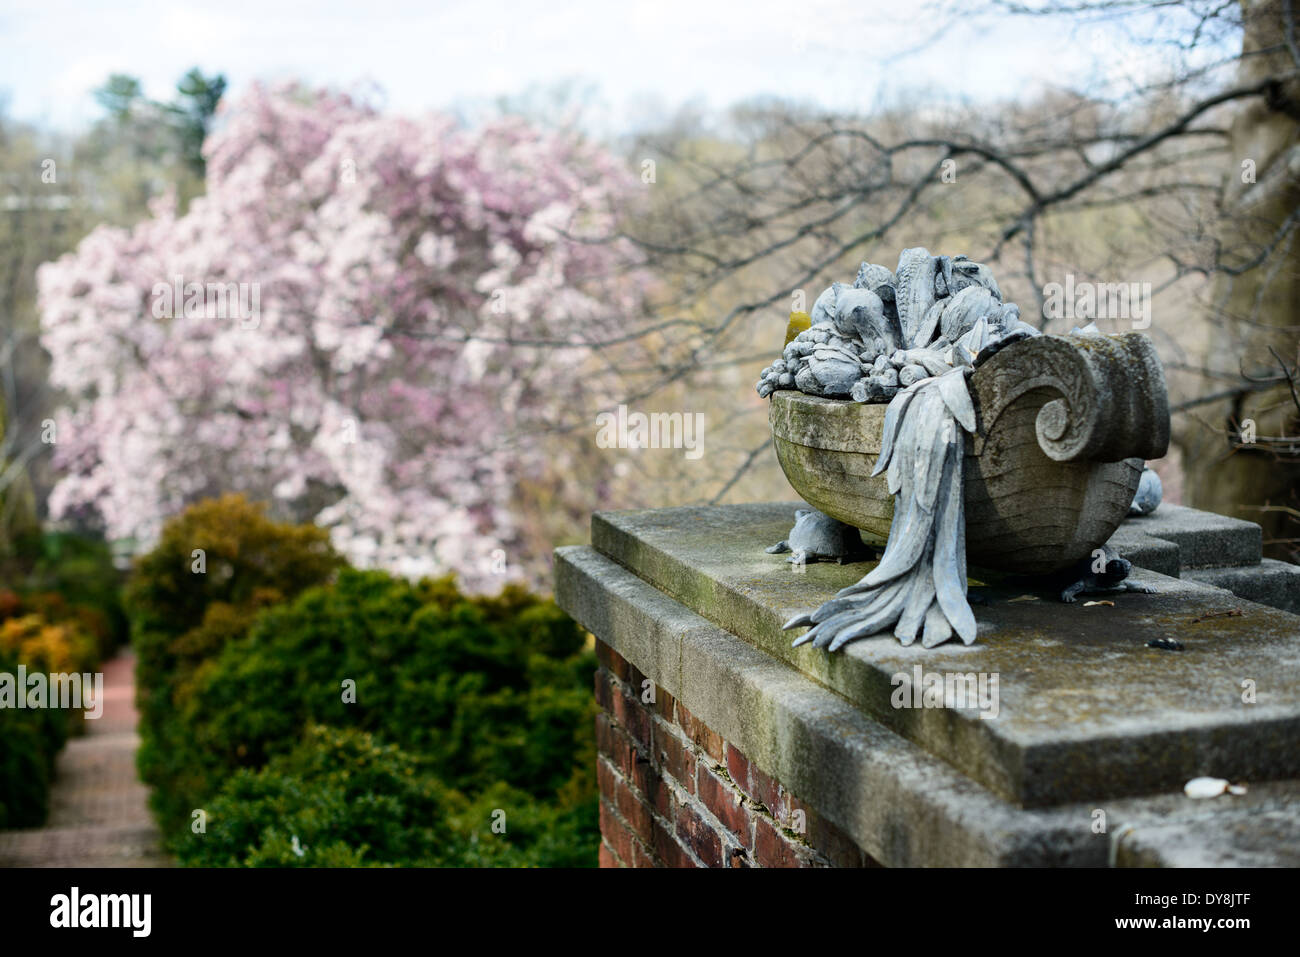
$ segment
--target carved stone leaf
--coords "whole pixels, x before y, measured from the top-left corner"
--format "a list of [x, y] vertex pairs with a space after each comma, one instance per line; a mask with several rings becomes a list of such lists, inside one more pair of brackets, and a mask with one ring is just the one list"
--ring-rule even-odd
[[945, 309], [951, 300], [947, 299], [940, 299], [933, 304], [926, 313], [910, 345], [917, 347], [928, 346], [934, 338], [940, 326]]
[[936, 299], [934, 280], [935, 272], [935, 260], [923, 246], [902, 250], [896, 271], [896, 303], [906, 346], [913, 346], [918, 332], [928, 311]]
[[932, 514], [938, 493], [950, 438], [957, 428], [938, 393], [938, 378], [924, 393], [925, 408], [917, 413], [923, 416], [916, 426], [915, 465], [915, 476], [911, 493], [922, 510]]
[[967, 645], [975, 639], [976, 623], [968, 601], [964, 539], [964, 509], [962, 479], [963, 475], [961, 443], [957, 442], [948, 452], [945, 467], [944, 489], [939, 501], [935, 535], [934, 582], [937, 602], [948, 622]]
[[933, 542], [931, 540], [911, 576], [910, 592], [907, 602], [895, 628], [894, 635], [905, 645], [910, 644], [915, 638], [924, 621], [927, 610], [935, 602], [934, 584], [932, 572]]
[[976, 415], [964, 374], [959, 368], [937, 378], [937, 390], [948, 410], [966, 432], [976, 432]]
[[872, 473], [873, 476], [879, 475], [890, 463], [899, 427], [908, 404], [912, 401], [915, 392], [908, 390], [903, 390], [890, 403], [887, 409], [882, 431], [882, 443], [881, 452]]
[[949, 304], [943, 313], [940, 325], [941, 334], [951, 341], [957, 341], [970, 330], [978, 319], [997, 311], [1000, 307], [1000, 302], [991, 291], [981, 286], [973, 285], [963, 289], [949, 300]]
[[924, 621], [924, 632], [922, 640], [923, 647], [932, 648], [942, 644], [950, 639], [954, 630], [937, 601], [928, 608]]

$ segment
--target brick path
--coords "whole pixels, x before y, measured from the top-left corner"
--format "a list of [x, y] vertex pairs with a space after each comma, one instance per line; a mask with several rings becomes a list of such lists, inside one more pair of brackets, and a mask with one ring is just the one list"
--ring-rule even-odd
[[135, 731], [137, 715], [134, 705], [134, 657], [127, 652], [104, 664], [104, 709], [100, 719], [87, 721], [87, 734], [70, 739], [58, 758], [47, 823], [41, 828], [0, 832], [0, 866], [37, 867], [81, 866], [92, 867], [140, 867], [171, 866], [171, 861], [160, 849], [159, 835], [147, 807], [147, 788], [137, 777], [134, 757], [140, 741]]

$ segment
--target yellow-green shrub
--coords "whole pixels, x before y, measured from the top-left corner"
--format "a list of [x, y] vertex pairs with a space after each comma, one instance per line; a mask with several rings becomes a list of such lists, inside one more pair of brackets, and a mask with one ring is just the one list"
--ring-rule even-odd
[[[55, 759], [67, 738], [70, 729], [83, 726], [65, 709], [57, 707], [31, 708], [0, 707], [0, 829], [39, 826], [45, 817]], [[0, 673], [17, 677], [20, 664], [29, 674], [92, 673], [99, 667], [97, 639], [71, 622], [51, 623], [37, 613], [22, 614], [23, 602], [10, 595], [0, 601], [0, 613], [20, 613], [0, 621]], [[25, 688], [14, 689], [20, 694], [27, 693]]]

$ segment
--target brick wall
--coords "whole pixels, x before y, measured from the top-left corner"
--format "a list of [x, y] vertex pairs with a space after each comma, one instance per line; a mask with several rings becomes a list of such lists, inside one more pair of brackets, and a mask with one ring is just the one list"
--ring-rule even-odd
[[684, 706], [599, 639], [595, 692], [602, 712], [597, 716], [598, 776], [600, 790], [601, 866], [664, 867], [809, 867], [877, 865], [845, 834], [804, 805], [727, 742], [692, 716]]

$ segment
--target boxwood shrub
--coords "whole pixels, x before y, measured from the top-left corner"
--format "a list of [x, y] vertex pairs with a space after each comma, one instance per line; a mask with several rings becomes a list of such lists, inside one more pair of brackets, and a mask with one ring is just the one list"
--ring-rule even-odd
[[[312, 725], [297, 745], [260, 769], [236, 771], [206, 810], [202, 826], [194, 825], [178, 844], [180, 860], [194, 866], [527, 866], [589, 863], [591, 835], [582, 827], [581, 815], [535, 800], [498, 783], [473, 800], [445, 786], [430, 769], [428, 761], [361, 731]], [[500, 820], [503, 828], [494, 831], [493, 820]]]
[[[0, 708], [0, 829], [40, 826], [45, 820], [56, 758], [71, 730], [82, 727], [81, 712], [51, 707], [28, 709], [5, 707]], [[66, 625], [52, 625], [35, 614], [9, 618], [0, 623], [0, 673], [17, 676], [20, 663], [31, 673], [95, 671], [94, 640]]]
[[[413, 583], [381, 572], [340, 568], [332, 579], [308, 586], [301, 577], [279, 582], [272, 598], [254, 581], [245, 581], [239, 599], [194, 603], [155, 583], [139, 634], [141, 700], [149, 700], [143, 757], [168, 841], [183, 863], [213, 865], [497, 865], [594, 866], [598, 841], [591, 676], [596, 664], [580, 629], [551, 602], [510, 586], [494, 597], [465, 596], [450, 578]], [[140, 566], [159, 579], [188, 555], [193, 535], [171, 537], [166, 561], [151, 555]], [[183, 611], [182, 624], [161, 635], [164, 603]], [[194, 810], [203, 809], [207, 826], [196, 833]], [[129, 593], [138, 608], [145, 591], [134, 583]], [[315, 569], [322, 580], [338, 567], [337, 562]], [[235, 573], [255, 580], [258, 565]], [[185, 588], [188, 579], [172, 576], [174, 588]]]
[[[45, 562], [55, 548], [40, 553], [40, 535], [33, 535], [21, 557], [27, 563], [9, 562], [6, 575], [16, 587], [0, 589], [0, 673], [16, 677], [21, 664], [29, 674], [94, 673], [99, 669], [102, 656], [113, 648], [118, 638], [112, 609], [118, 606], [115, 588], [116, 574], [106, 552], [90, 540], [63, 535], [61, 548], [71, 563], [65, 572], [55, 573]], [[55, 761], [69, 734], [85, 731], [81, 712], [52, 707], [30, 709], [0, 706], [0, 829], [41, 826], [46, 817]]]
[[244, 636], [258, 612], [328, 579], [343, 562], [330, 546], [325, 529], [275, 522], [267, 516], [264, 507], [235, 494], [198, 503], [165, 525], [156, 548], [136, 561], [124, 595], [137, 659], [136, 683], [142, 741], [137, 761], [143, 779], [155, 788], [151, 799], [165, 831], [171, 832], [189, 819], [193, 774], [202, 754], [181, 733], [176, 704], [194, 678], [196, 670], [220, 651], [224, 644]]

